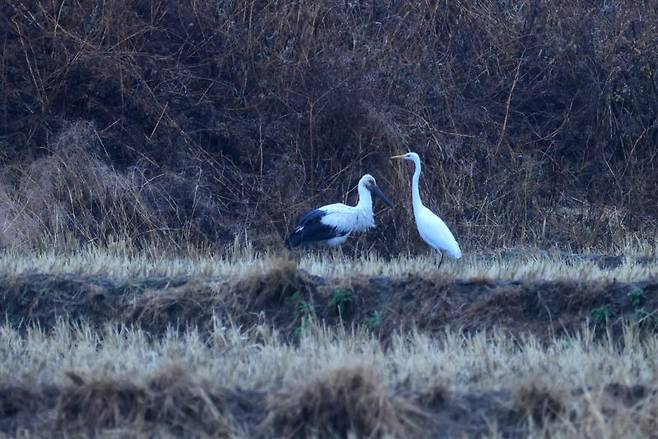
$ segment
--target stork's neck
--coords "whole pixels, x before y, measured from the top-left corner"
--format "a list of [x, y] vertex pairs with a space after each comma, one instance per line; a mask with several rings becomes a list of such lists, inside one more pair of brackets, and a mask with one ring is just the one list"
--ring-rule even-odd
[[415, 169], [412, 180], [412, 202], [414, 211], [417, 212], [419, 208], [423, 207], [420, 196], [419, 189], [419, 180], [421, 172], [421, 165], [418, 161], [414, 161], [415, 165]]
[[365, 186], [359, 183], [358, 188], [359, 199], [356, 208], [362, 211], [367, 212], [372, 212], [372, 204], [373, 206], [372, 197], [370, 192]]

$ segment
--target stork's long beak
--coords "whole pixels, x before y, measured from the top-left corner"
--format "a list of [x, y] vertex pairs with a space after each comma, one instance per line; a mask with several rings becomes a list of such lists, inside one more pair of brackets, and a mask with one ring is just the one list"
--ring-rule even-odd
[[383, 192], [377, 185], [373, 185], [369, 188], [371, 192], [371, 193], [382, 200], [387, 206], [392, 207], [393, 207], [393, 204]]
[[405, 155], [398, 155], [394, 156], [391, 156], [390, 159], [401, 159], [405, 158]]

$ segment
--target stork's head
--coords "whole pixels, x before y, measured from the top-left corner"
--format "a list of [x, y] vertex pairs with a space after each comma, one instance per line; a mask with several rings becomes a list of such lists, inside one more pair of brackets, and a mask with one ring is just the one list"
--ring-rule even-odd
[[405, 154], [389, 157], [392, 159], [402, 159], [411, 161], [415, 163], [415, 164], [419, 164], [420, 162], [420, 158], [418, 154], [414, 152], [410, 152]]
[[394, 207], [392, 203], [386, 196], [378, 186], [374, 177], [369, 174], [365, 174], [359, 181], [359, 186], [363, 187], [369, 191], [373, 195], [381, 199], [384, 203], [390, 207]]

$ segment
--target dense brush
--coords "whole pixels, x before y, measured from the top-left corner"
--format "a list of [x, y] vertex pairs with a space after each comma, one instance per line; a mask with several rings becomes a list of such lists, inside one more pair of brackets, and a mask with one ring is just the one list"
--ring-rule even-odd
[[[386, 253], [423, 249], [411, 222], [407, 168], [390, 165], [387, 156], [413, 149], [422, 155], [425, 166], [422, 188], [426, 202], [446, 220], [467, 253], [471, 248], [528, 243], [572, 248], [605, 247], [627, 238], [655, 242], [657, 197], [656, 108], [658, 94], [657, 10], [646, 2], [474, 2], [331, 1], [277, 2], [186, 0], [87, 2], [9, 0], [0, 16], [3, 62], [0, 68], [0, 161], [0, 246], [28, 247], [122, 239], [136, 244], [148, 239], [166, 246], [211, 244], [219, 248], [247, 236], [257, 248], [279, 247], [300, 213], [322, 201], [350, 199], [355, 182], [365, 172], [372, 172], [390, 192], [397, 209], [381, 212], [378, 230], [359, 238], [357, 246]], [[65, 153], [70, 143], [86, 146]]]

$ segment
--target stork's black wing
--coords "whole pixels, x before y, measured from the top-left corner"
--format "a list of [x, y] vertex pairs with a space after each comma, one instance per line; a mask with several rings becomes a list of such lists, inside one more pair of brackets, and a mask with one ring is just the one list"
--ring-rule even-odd
[[319, 209], [314, 209], [304, 214], [301, 218], [295, 229], [286, 240], [286, 244], [291, 248], [298, 246], [305, 243], [324, 241], [340, 236], [345, 236], [347, 232], [337, 231], [335, 227], [322, 223], [321, 220], [328, 213]]

